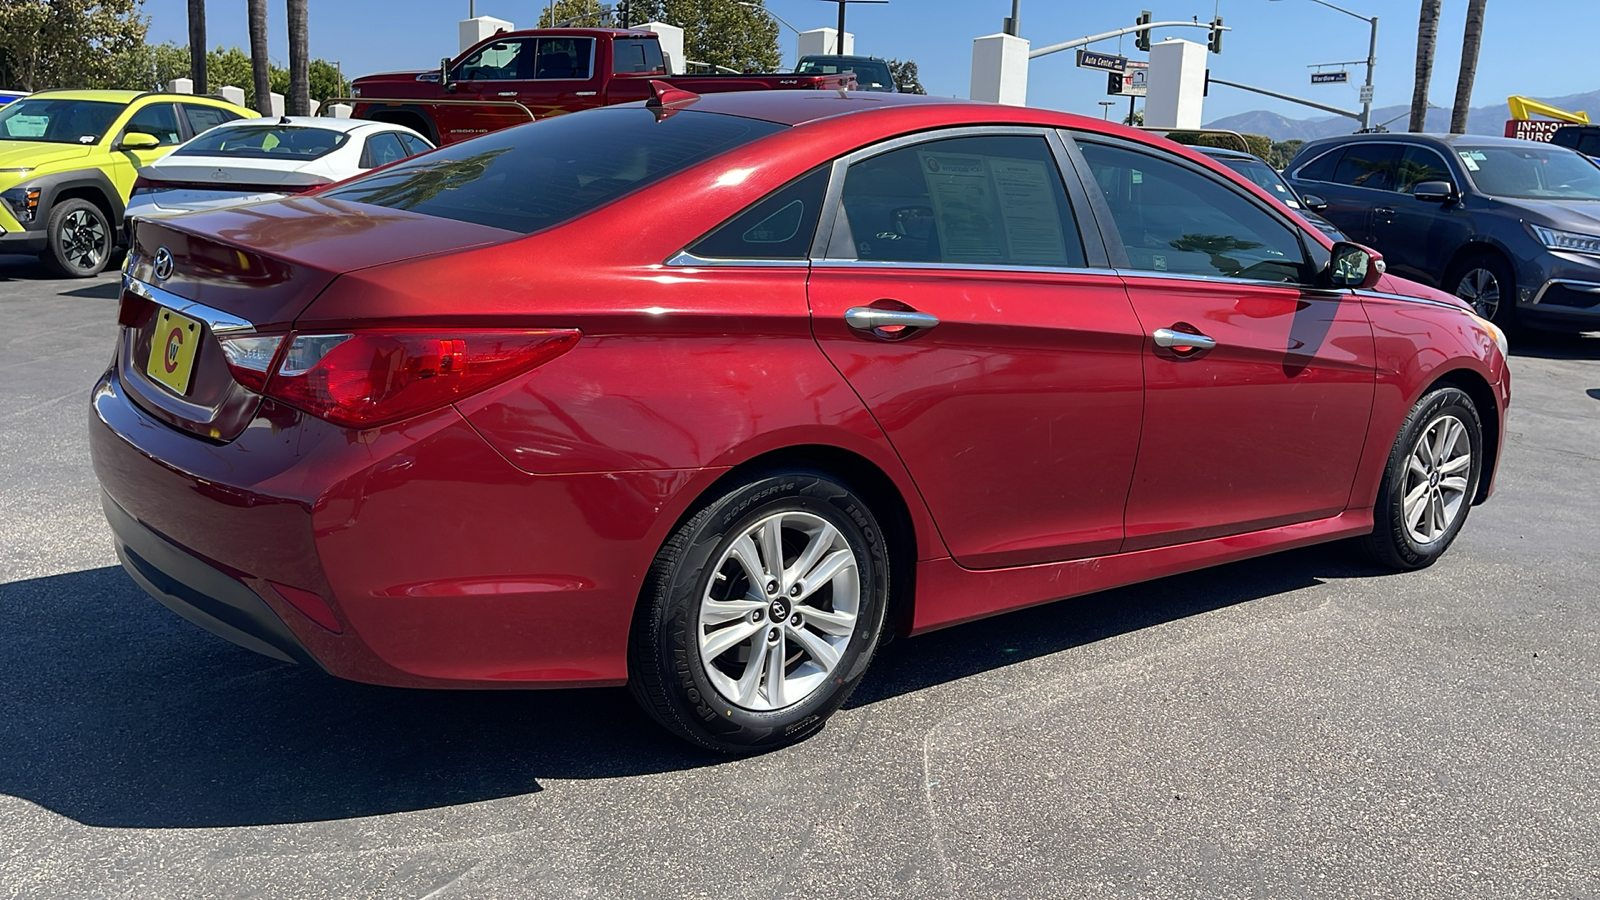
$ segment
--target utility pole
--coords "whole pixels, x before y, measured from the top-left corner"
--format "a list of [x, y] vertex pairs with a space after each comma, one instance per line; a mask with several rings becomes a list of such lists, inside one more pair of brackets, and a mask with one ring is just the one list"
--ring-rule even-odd
[[[836, 43], [835, 52], [840, 55], [844, 54], [845, 27], [846, 21], [846, 6], [850, 3], [888, 3], [890, 0], [824, 0], [824, 2], [834, 2], [838, 4], [838, 13]], [[1014, 5], [1019, 0], [1013, 0]]]
[[1370, 32], [1369, 54], [1366, 61], [1366, 81], [1361, 91], [1362, 113], [1360, 118], [1361, 132], [1371, 131], [1371, 112], [1374, 95], [1374, 70], [1375, 66], [1378, 28], [1378, 18], [1364, 16], [1322, 0], [1310, 0], [1310, 1], [1369, 23]]
[[1012, 0], [1012, 9], [1011, 16], [1005, 19], [1003, 29], [1004, 33], [1013, 36], [1020, 36], [1020, 0]]

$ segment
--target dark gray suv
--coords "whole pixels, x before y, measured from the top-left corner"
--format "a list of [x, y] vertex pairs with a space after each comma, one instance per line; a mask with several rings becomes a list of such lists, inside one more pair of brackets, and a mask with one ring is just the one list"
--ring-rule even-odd
[[1508, 329], [1518, 324], [1564, 330], [1600, 330], [1600, 166], [1573, 150], [1535, 142], [1471, 135], [1382, 134], [1341, 136], [1307, 143], [1285, 171], [1288, 182], [1301, 194], [1316, 194], [1328, 202], [1322, 214], [1357, 242], [1382, 252], [1391, 273], [1451, 292], [1473, 304], [1479, 314]]

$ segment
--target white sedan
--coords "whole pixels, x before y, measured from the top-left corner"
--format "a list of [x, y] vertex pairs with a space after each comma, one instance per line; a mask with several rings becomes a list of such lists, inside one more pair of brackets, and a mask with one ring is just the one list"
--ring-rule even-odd
[[130, 236], [136, 220], [276, 199], [358, 175], [371, 169], [435, 149], [425, 137], [400, 125], [356, 119], [286, 116], [238, 120], [211, 128], [178, 147], [157, 162], [140, 169], [125, 216]]

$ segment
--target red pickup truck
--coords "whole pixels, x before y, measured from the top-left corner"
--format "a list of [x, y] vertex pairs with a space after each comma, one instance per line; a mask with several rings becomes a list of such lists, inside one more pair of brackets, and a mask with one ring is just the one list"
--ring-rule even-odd
[[527, 121], [595, 107], [652, 98], [652, 79], [698, 94], [769, 89], [836, 89], [854, 85], [854, 74], [741, 74], [670, 76], [656, 34], [645, 31], [592, 28], [550, 28], [500, 33], [472, 47], [453, 60], [444, 60], [438, 71], [387, 73], [362, 77], [353, 81], [354, 116], [408, 126], [442, 146]]

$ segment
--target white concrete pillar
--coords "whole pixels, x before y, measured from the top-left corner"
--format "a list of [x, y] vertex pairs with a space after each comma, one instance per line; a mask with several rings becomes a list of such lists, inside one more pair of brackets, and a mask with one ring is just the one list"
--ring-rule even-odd
[[168, 82], [167, 92], [171, 93], [190, 94], [194, 94], [194, 82], [188, 78], [177, 78]]
[[[825, 27], [802, 32], [798, 35], [798, 56], [817, 55], [833, 55], [842, 53], [836, 46], [837, 28]], [[844, 44], [843, 55], [850, 55], [854, 53], [854, 33], [846, 32], [844, 36]]]
[[285, 98], [283, 94], [275, 92], [269, 93], [271, 117], [281, 117], [285, 115]]
[[225, 100], [239, 106], [244, 106], [245, 102], [245, 91], [241, 88], [231, 85], [227, 85], [218, 89], [218, 94]]
[[674, 75], [684, 74], [684, 32], [682, 28], [661, 22], [650, 22], [636, 28], [657, 34], [659, 44], [666, 61], [668, 73]]
[[479, 17], [462, 20], [458, 23], [458, 31], [460, 47], [458, 52], [462, 52], [501, 31], [510, 31], [515, 30], [512, 22], [488, 16]]
[[334, 103], [328, 107], [329, 114], [335, 118], [347, 119], [351, 117], [354, 108], [350, 104], [338, 103]]
[[1152, 127], [1178, 129], [1197, 129], [1202, 127], [1207, 55], [1208, 49], [1205, 45], [1178, 39], [1170, 39], [1152, 46], [1149, 56], [1148, 92], [1144, 108], [1144, 125]]
[[320, 102], [314, 99], [309, 99], [309, 115], [314, 116], [318, 115], [319, 110], [321, 106]]
[[1019, 37], [998, 33], [974, 39], [969, 99], [1019, 106], [1026, 105], [1030, 41]]

